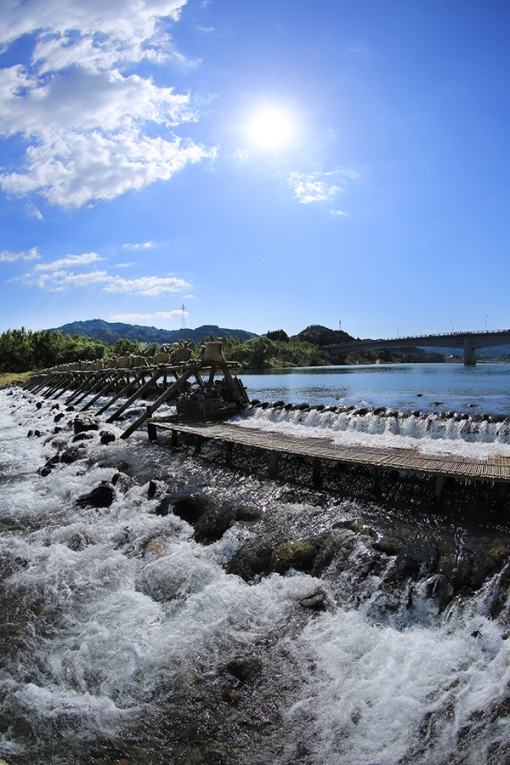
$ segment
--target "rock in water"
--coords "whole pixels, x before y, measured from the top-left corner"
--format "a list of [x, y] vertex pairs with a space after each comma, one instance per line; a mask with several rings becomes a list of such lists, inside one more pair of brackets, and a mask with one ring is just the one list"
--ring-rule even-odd
[[92, 490], [89, 494], [83, 495], [76, 500], [76, 504], [81, 507], [91, 506], [97, 508], [101, 508], [110, 507], [115, 497], [115, 493], [112, 487], [107, 484], [101, 484], [101, 485]]

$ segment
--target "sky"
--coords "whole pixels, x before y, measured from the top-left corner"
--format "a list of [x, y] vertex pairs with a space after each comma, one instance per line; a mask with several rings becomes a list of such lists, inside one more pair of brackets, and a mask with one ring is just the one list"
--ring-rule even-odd
[[507, 292], [510, 272], [510, 6], [503, 0], [257, 0], [0, 0], [0, 331], [23, 327], [34, 330], [95, 318], [173, 329], [211, 324], [261, 333], [282, 328], [293, 335], [312, 323], [342, 329], [357, 337], [388, 337], [510, 327]]

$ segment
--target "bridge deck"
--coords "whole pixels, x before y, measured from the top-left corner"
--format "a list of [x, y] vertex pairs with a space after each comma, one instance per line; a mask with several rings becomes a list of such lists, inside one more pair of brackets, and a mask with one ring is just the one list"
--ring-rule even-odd
[[381, 469], [414, 472], [437, 476], [496, 481], [510, 483], [510, 457], [498, 456], [483, 460], [454, 455], [437, 455], [422, 453], [413, 449], [381, 447], [344, 446], [336, 444], [328, 438], [298, 437], [286, 434], [243, 427], [226, 423], [206, 423], [188, 424], [158, 420], [153, 418], [149, 420], [149, 427], [154, 426], [171, 431], [191, 434], [207, 439], [214, 439], [275, 452], [289, 453], [337, 462], [368, 466]]

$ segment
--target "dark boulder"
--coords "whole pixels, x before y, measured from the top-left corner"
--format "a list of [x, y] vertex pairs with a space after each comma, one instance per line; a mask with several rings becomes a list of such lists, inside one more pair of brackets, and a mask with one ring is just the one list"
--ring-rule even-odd
[[70, 447], [64, 450], [60, 456], [60, 461], [65, 464], [70, 464], [84, 456], [83, 450], [85, 445], [81, 442], [78, 446], [74, 447]]
[[99, 430], [99, 424], [92, 419], [88, 417], [76, 417], [73, 422], [73, 429], [75, 435], [83, 432]]
[[103, 508], [110, 507], [115, 497], [114, 489], [108, 484], [101, 484], [90, 492], [89, 494], [83, 495], [76, 500], [76, 505], [83, 507], [91, 506], [97, 508]]
[[210, 505], [208, 497], [196, 492], [185, 489], [184, 490], [165, 495], [159, 503], [154, 514], [163, 516], [167, 515], [172, 508], [174, 514], [192, 525], [203, 515]]
[[105, 445], [112, 442], [116, 440], [116, 436], [112, 433], [109, 431], [101, 431], [100, 434], [100, 443], [104, 445]]
[[75, 435], [72, 439], [72, 443], [87, 440], [89, 440], [93, 438], [93, 434], [89, 432], [82, 432]]

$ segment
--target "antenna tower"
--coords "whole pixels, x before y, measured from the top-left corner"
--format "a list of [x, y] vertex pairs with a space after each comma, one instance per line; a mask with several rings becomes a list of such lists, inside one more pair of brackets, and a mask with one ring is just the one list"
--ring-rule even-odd
[[185, 329], [186, 327], [186, 311], [185, 306], [183, 303], [181, 309], [182, 314], [181, 323], [181, 329]]

